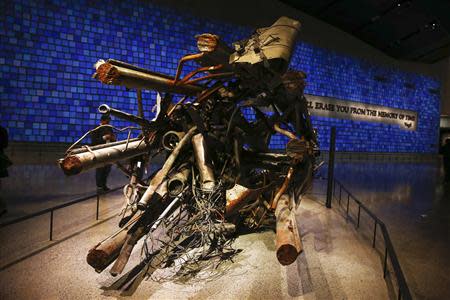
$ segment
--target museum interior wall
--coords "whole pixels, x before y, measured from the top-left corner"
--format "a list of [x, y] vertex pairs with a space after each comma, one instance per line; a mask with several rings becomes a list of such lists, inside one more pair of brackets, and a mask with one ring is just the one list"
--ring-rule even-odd
[[440, 62], [441, 72], [441, 114], [444, 115], [450, 116], [450, 58], [445, 58]]
[[[326, 24], [274, 1], [268, 1], [263, 7], [256, 1], [247, 1], [244, 8], [237, 7], [238, 1], [227, 2], [227, 11], [237, 11], [226, 19], [216, 16], [226, 5], [201, 1], [176, 1], [154, 2], [134, 0], [108, 5], [108, 1], [44, 1], [16, 1], [3, 5], [1, 22], [0, 49], [1, 104], [0, 115], [1, 124], [8, 128], [12, 144], [30, 149], [35, 153], [45, 153], [44, 143], [57, 149], [64, 148], [97, 124], [99, 117], [97, 109], [100, 104], [107, 103], [116, 108], [136, 114], [136, 92], [102, 85], [92, 78], [95, 62], [100, 59], [114, 58], [163, 73], [174, 74], [179, 57], [196, 51], [195, 35], [199, 32], [210, 32], [218, 35], [227, 43], [247, 37], [256, 26], [270, 25], [281, 13], [299, 18], [303, 24], [303, 30], [291, 63], [291, 68], [304, 71], [307, 75], [306, 95], [332, 98], [417, 112], [417, 130], [406, 130], [397, 125], [313, 116], [313, 124], [318, 130], [321, 150], [327, 150], [330, 127], [337, 127], [337, 151], [387, 153], [437, 153], [440, 106], [440, 78], [435, 66], [399, 62], [385, 56], [373, 48]], [[281, 136], [275, 136], [271, 142], [271, 149], [282, 149], [286, 139]], [[144, 104], [149, 108], [153, 106], [156, 96], [154, 92], [144, 92]], [[199, 9], [196, 14], [186, 8], [204, 7], [210, 14]], [[254, 116], [249, 109], [243, 112], [250, 121]], [[123, 121], [113, 119], [113, 125], [124, 126]], [[148, 108], [145, 117], [151, 117], [152, 113]], [[247, 13], [250, 8], [255, 13]]]

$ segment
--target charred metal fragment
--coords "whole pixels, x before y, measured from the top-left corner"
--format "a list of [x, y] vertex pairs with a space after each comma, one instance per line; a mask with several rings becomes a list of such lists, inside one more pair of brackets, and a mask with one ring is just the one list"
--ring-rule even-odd
[[300, 235], [294, 213], [289, 206], [289, 197], [287, 194], [283, 194], [280, 199], [275, 212], [276, 220], [276, 252], [278, 260], [282, 265], [288, 265], [292, 264], [303, 250], [301, 242]]
[[171, 92], [189, 95], [194, 95], [201, 92], [204, 89], [200, 86], [191, 84], [174, 85], [175, 78], [162, 74], [136, 67], [130, 68], [128, 64], [120, 63], [122, 64], [115, 64], [111, 61], [106, 62], [100, 61], [96, 65], [96, 73], [92, 76], [102, 82], [102, 83], [112, 85], [120, 85], [130, 89], [134, 88], [137, 89], [144, 89], [155, 90], [163, 92]]
[[186, 165], [181, 168], [178, 172], [171, 176], [170, 177], [167, 183], [167, 189], [170, 196], [175, 197], [179, 195], [187, 186], [190, 173], [190, 168]]
[[213, 170], [210, 163], [208, 159], [208, 149], [205, 138], [204, 138], [203, 134], [200, 133], [193, 136], [192, 141], [194, 155], [197, 167], [199, 171], [200, 177], [200, 186], [203, 190], [208, 191], [212, 190], [215, 186], [215, 179]]
[[116, 109], [112, 108], [105, 104], [103, 104], [99, 106], [98, 111], [102, 114], [108, 114], [137, 124], [143, 127], [149, 127], [151, 123], [151, 122], [141, 117], [130, 114]]
[[176, 159], [180, 153], [183, 148], [187, 146], [190, 139], [194, 134], [197, 129], [194, 125], [188, 132], [187, 132], [173, 150], [169, 157], [166, 160], [163, 166], [153, 178], [150, 182], [149, 186], [138, 203], [138, 208], [144, 211], [148, 203], [151, 199], [156, 190], [163, 181], [169, 172], [175, 162]]
[[[124, 204], [120, 211], [119, 230], [89, 251], [86, 261], [99, 273], [112, 264], [111, 275], [116, 276], [123, 272], [137, 243], [142, 240], [142, 261], [112, 285], [121, 290], [133, 291], [146, 275], [152, 274], [157, 268], [171, 268], [171, 276], [191, 276], [208, 264], [215, 264], [238, 253], [231, 245], [233, 238], [241, 229], [254, 230], [265, 228], [276, 229], [276, 257], [283, 266], [295, 261], [302, 249], [295, 213], [302, 196], [309, 187], [318, 150], [316, 133], [312, 127], [304, 92], [306, 73], [288, 69], [301, 22], [281, 16], [272, 26], [259, 29], [248, 39], [234, 43], [234, 49], [229, 47], [215, 34], [205, 33], [195, 36], [199, 53], [187, 54], [180, 58], [176, 71], [171, 75], [161, 74], [124, 62], [111, 59], [97, 62], [94, 77], [104, 84], [124, 86], [129, 89], [137, 89], [137, 116], [105, 105], [99, 106], [99, 112], [137, 124], [133, 129], [140, 131], [138, 135], [130, 131], [126, 140], [98, 146], [84, 146], [74, 149], [87, 134], [70, 147], [59, 163], [65, 174], [72, 175], [90, 169], [120, 162], [120, 167], [129, 179], [129, 183], [123, 187]], [[144, 117], [144, 112], [151, 110], [142, 103], [142, 88], [166, 93], [156, 97], [156, 116], [151, 120]], [[289, 139], [284, 149], [269, 149], [271, 137], [281, 134]], [[143, 177], [150, 164], [158, 168], [147, 178]], [[184, 72], [183, 67], [197, 63], [197, 68]], [[156, 154], [164, 160], [162, 164], [151, 161]]]
[[68, 156], [63, 159], [59, 160], [59, 165], [66, 175], [74, 175], [93, 168], [98, 168], [108, 164], [111, 164], [121, 160], [129, 159], [149, 152], [151, 145], [146, 143], [144, 140], [137, 140], [127, 143], [123, 142], [109, 146], [102, 147], [94, 150], [88, 150], [71, 155]]

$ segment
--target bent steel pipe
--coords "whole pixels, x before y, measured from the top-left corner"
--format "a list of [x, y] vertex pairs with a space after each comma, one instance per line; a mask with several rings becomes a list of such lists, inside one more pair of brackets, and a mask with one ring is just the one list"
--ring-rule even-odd
[[205, 139], [203, 134], [199, 133], [192, 137], [192, 142], [195, 160], [200, 174], [201, 187], [203, 190], [212, 191], [215, 186], [215, 179], [213, 170], [207, 163], [207, 147]]
[[98, 108], [98, 110], [101, 114], [105, 114], [110, 113], [111, 108], [106, 104], [101, 104]]
[[173, 166], [176, 159], [183, 149], [189, 145], [189, 142], [194, 135], [198, 127], [193, 126], [180, 141], [173, 150], [169, 157], [166, 160], [162, 167], [153, 178], [150, 183], [149, 186], [143, 195], [138, 203], [138, 209], [143, 210], [147, 207], [148, 203], [152, 198], [155, 192], [160, 185], [163, 181]]
[[185, 188], [187, 184], [188, 178], [190, 174], [190, 168], [186, 167], [181, 170], [175, 174], [168, 180], [167, 185], [167, 189], [170, 196], [175, 197], [181, 193]]
[[292, 264], [303, 250], [301, 239], [294, 213], [289, 207], [289, 197], [287, 194], [283, 194], [275, 211], [276, 223], [276, 255], [279, 262], [284, 266]]
[[184, 136], [185, 134], [184, 132], [170, 131], [169, 131], [163, 135], [162, 140], [161, 142], [165, 150], [172, 151]]
[[144, 127], [148, 126], [152, 123], [151, 122], [145, 119], [126, 112], [109, 107], [107, 104], [102, 104], [98, 107], [98, 111], [103, 114], [109, 114], [119, 118], [122, 119], [132, 122]]
[[108, 164], [116, 163], [118, 161], [132, 158], [133, 157], [147, 153], [151, 149], [151, 145], [142, 140], [137, 140], [127, 143], [114, 144], [111, 146], [106, 146], [98, 149], [72, 154], [59, 161], [59, 165], [66, 175], [74, 175], [90, 169], [102, 167]]

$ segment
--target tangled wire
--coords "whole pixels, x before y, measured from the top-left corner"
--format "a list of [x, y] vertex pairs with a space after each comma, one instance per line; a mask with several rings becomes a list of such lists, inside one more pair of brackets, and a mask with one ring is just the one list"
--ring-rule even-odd
[[[181, 282], [210, 279], [220, 275], [223, 271], [218, 267], [231, 258], [240, 251], [232, 248], [234, 228], [233, 224], [226, 223], [224, 218], [225, 202], [225, 189], [220, 182], [211, 192], [195, 187], [190, 191], [186, 190], [181, 197], [183, 200], [181, 205], [167, 218], [163, 220], [158, 231], [150, 232], [147, 236], [143, 248], [145, 255], [145, 260], [152, 261], [153, 270], [159, 270], [148, 275], [153, 280], [160, 282], [169, 280]], [[159, 259], [155, 262], [155, 255]]]

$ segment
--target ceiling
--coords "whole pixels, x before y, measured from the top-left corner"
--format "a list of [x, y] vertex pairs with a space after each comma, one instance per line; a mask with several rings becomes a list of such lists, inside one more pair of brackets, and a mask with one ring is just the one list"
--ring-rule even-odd
[[281, 0], [286, 4], [322, 20], [347, 32], [368, 43], [389, 55], [398, 59], [428, 63], [433, 63], [450, 56], [450, 0], [413, 0], [409, 1], [403, 0]]

